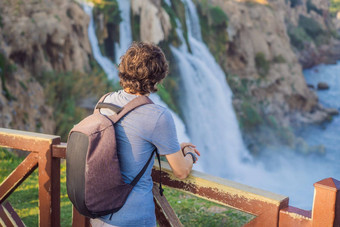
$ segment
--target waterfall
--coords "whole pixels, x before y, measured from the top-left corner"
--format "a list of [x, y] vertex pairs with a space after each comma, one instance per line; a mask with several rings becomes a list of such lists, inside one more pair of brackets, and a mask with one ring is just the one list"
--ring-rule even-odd
[[118, 72], [114, 64], [107, 57], [103, 56], [101, 52], [99, 47], [98, 40], [95, 33], [95, 29], [92, 11], [93, 7], [94, 6], [89, 3], [85, 3], [81, 2], [84, 10], [90, 17], [90, 22], [88, 28], [88, 35], [94, 57], [98, 63], [104, 71], [109, 79], [114, 81], [114, 82], [118, 81]]
[[189, 135], [193, 143], [197, 145], [198, 149], [202, 151], [202, 157], [200, 160], [201, 169], [205, 172], [215, 175], [225, 177], [234, 175], [233, 172], [240, 163], [242, 159], [249, 156], [243, 142], [237, 119], [232, 106], [232, 93], [226, 81], [226, 76], [223, 71], [217, 63], [205, 44], [201, 41], [201, 32], [197, 13], [194, 4], [189, 0], [185, 0], [184, 3], [186, 8], [187, 16], [188, 39], [192, 53], [189, 52], [183, 37], [183, 32], [179, 23], [177, 27], [177, 32], [182, 42], [181, 46], [178, 48], [171, 46], [171, 50], [176, 59], [181, 77], [182, 88], [181, 99], [181, 107]]
[[115, 55], [116, 63], [120, 62], [119, 61], [119, 58], [123, 55], [128, 48], [132, 42], [131, 22], [130, 15], [130, 1], [128, 0], [117, 0], [120, 12], [121, 12], [120, 15], [122, 19], [121, 23], [119, 25], [119, 43], [115, 43]]
[[[178, 65], [181, 81], [180, 105], [187, 128], [176, 114], [172, 113], [175, 121], [178, 137], [181, 142], [190, 141], [185, 131], [187, 130], [192, 142], [197, 145], [202, 155], [196, 168], [217, 176], [224, 177], [246, 184], [290, 196], [290, 204], [305, 209], [310, 209], [313, 197], [313, 183], [327, 177], [334, 177], [339, 179], [340, 167], [338, 163], [338, 140], [337, 136], [339, 132], [340, 117], [335, 117], [333, 123], [329, 127], [331, 133], [324, 133], [324, 129], [316, 130], [319, 136], [314, 136], [308, 139], [314, 142], [318, 137], [325, 144], [327, 149], [331, 151], [324, 158], [316, 155], [298, 155], [293, 151], [278, 147], [276, 151], [271, 150], [263, 153], [269, 154], [269, 157], [259, 157], [255, 160], [251, 159], [243, 143], [237, 120], [232, 105], [232, 93], [226, 81], [226, 76], [209, 51], [207, 46], [203, 43], [196, 9], [191, 0], [182, 0], [186, 8], [186, 23], [188, 30], [188, 41], [191, 52], [186, 44], [181, 24], [177, 21], [177, 33], [182, 42], [181, 46], [177, 47], [169, 46]], [[132, 42], [131, 33], [129, 1], [125, 0], [118, 0], [122, 21], [120, 25], [120, 42], [115, 45], [117, 60]], [[88, 30], [92, 49], [95, 58], [104, 70], [110, 79], [118, 79], [116, 69], [110, 60], [101, 55], [95, 34], [92, 13], [92, 7], [84, 4], [84, 9], [91, 18]], [[329, 91], [328, 96], [340, 90], [340, 82], [334, 73], [340, 69], [334, 67], [332, 81], [337, 85]], [[152, 94], [151, 98], [155, 103], [165, 106], [157, 94]], [[166, 0], [167, 5], [171, 5], [171, 0]], [[336, 107], [340, 108], [339, 102]], [[322, 69], [309, 74], [313, 74]], [[329, 100], [329, 96], [325, 100]], [[333, 105], [333, 101], [329, 105]]]
[[[93, 7], [90, 3], [82, 3], [84, 10], [90, 17], [90, 22], [88, 28], [88, 33], [94, 57], [100, 65], [108, 77], [109, 79], [113, 79], [114, 81], [118, 81], [118, 71], [110, 60], [101, 54], [95, 32], [95, 28], [92, 11]], [[117, 60], [117, 64], [119, 63], [118, 60], [125, 52], [128, 48], [132, 42], [132, 35], [130, 21], [130, 1], [124, 0], [117, 0], [119, 7], [120, 13], [122, 20], [120, 24], [120, 38], [119, 45], [117, 42], [115, 45], [115, 55]], [[174, 121], [176, 125], [176, 131], [180, 142], [189, 142], [190, 140], [186, 132], [185, 126], [182, 120], [161, 100], [157, 94], [151, 94], [150, 97], [154, 103], [165, 107], [169, 109], [173, 117]]]

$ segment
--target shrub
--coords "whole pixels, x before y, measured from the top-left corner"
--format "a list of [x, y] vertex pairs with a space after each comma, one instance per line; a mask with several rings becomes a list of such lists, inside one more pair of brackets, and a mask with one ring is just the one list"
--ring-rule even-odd
[[61, 136], [62, 140], [66, 140], [69, 130], [77, 123], [86, 116], [89, 114], [86, 109], [79, 107], [80, 102], [86, 98], [93, 97], [97, 99], [106, 92], [114, 90], [113, 86], [111, 85], [103, 71], [96, 66], [92, 73], [70, 72], [45, 72], [38, 76], [37, 79], [44, 88], [46, 100], [47, 104], [54, 108], [53, 114], [56, 125], [56, 130], [55, 134]]
[[296, 48], [300, 50], [304, 48], [304, 44], [307, 42], [311, 42], [312, 40], [309, 35], [305, 32], [305, 30], [299, 27], [290, 27], [288, 30], [288, 36], [289, 34], [291, 44]]
[[264, 53], [260, 52], [256, 54], [255, 58], [255, 62], [257, 70], [260, 76], [264, 77], [265, 76], [268, 74], [270, 67], [270, 62], [266, 60]]
[[178, 18], [176, 15], [176, 13], [173, 8], [168, 5], [168, 4], [163, 1], [162, 2], [162, 6], [168, 15], [169, 15], [171, 24], [171, 30], [167, 41], [173, 45], [173, 46], [178, 47], [181, 45], [181, 41], [178, 36], [176, 31], [177, 25], [176, 19]]
[[299, 26], [304, 29], [305, 32], [311, 37], [316, 37], [324, 32], [321, 26], [318, 22], [311, 18], [301, 15], [300, 14], [299, 21]]
[[302, 0], [290, 0], [290, 7], [295, 8], [295, 7], [303, 4]]
[[331, 15], [336, 16], [336, 15], [340, 10], [340, 1], [338, 0], [331, 0], [330, 2], [330, 6], [329, 10], [331, 14]]
[[274, 58], [272, 60], [273, 63], [286, 63], [286, 59], [281, 55], [276, 55], [278, 56], [274, 56]]
[[225, 13], [220, 7], [216, 6], [210, 6], [209, 9], [209, 15], [211, 19], [211, 22], [212, 26], [227, 26], [228, 21], [228, 17]]
[[107, 23], [119, 24], [121, 21], [120, 13], [117, 1], [115, 0], [107, 0], [105, 1], [101, 1], [95, 2], [95, 6], [98, 10], [104, 14], [104, 18]]
[[132, 33], [132, 37], [134, 41], [139, 41], [140, 39], [140, 16], [138, 15], [131, 15], [131, 25]]
[[221, 65], [225, 58], [225, 54], [227, 51], [227, 44], [229, 39], [227, 31], [228, 21], [228, 17], [225, 13], [220, 7], [214, 6], [210, 4], [205, 1], [200, 1], [196, 4], [198, 4], [198, 14], [200, 18], [200, 22], [202, 37], [204, 41], [208, 46], [215, 58]]
[[262, 119], [255, 106], [255, 105], [246, 100], [243, 100], [243, 102], [241, 106], [242, 115], [241, 116], [241, 127], [245, 129], [252, 129], [256, 127], [262, 123]]
[[10, 63], [8, 59], [1, 53], [0, 54], [0, 75], [1, 81], [2, 91], [7, 100], [16, 100], [16, 97], [13, 96], [8, 89], [6, 85], [6, 81], [7, 79], [11, 79], [13, 73], [16, 69], [16, 67], [15, 65]]
[[310, 13], [312, 11], [316, 12], [317, 14], [321, 15], [323, 14], [322, 10], [316, 7], [311, 1], [312, 0], [307, 0], [306, 7], [307, 5], [307, 12]]

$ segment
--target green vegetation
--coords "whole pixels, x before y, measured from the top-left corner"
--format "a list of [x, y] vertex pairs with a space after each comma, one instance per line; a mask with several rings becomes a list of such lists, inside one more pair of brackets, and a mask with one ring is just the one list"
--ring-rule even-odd
[[229, 226], [234, 227], [238, 226], [242, 226], [251, 220], [254, 216], [214, 203], [199, 198], [177, 190], [172, 189], [165, 187], [165, 194], [171, 206], [174, 210], [178, 216], [180, 220], [184, 226]]
[[[167, 40], [168, 43], [176, 47], [178, 47], [182, 44], [181, 41], [178, 36], [176, 31], [177, 25], [176, 19], [177, 19], [180, 17], [176, 14], [180, 14], [186, 12], [181, 10], [184, 10], [184, 6], [183, 4], [176, 7], [171, 7], [163, 1], [162, 2], [162, 6], [163, 8], [169, 16], [170, 17], [171, 29], [169, 36]], [[181, 16], [183, 17], [184, 16], [185, 18], [185, 15]], [[178, 12], [174, 11], [177, 10]], [[184, 30], [183, 32], [185, 32]], [[185, 20], [184, 21], [185, 23]], [[186, 26], [185, 27], [186, 29]], [[186, 36], [187, 38], [187, 35]]]
[[225, 13], [220, 7], [216, 6], [209, 6], [209, 14], [208, 12], [209, 17], [207, 18], [211, 18], [211, 25], [214, 26], [225, 26], [225, 28], [228, 24], [228, 17]]
[[[319, 45], [328, 43], [332, 37], [338, 39], [339, 37], [336, 31], [329, 26], [324, 30], [321, 25], [316, 21], [312, 18], [301, 15], [300, 14], [298, 27], [292, 26], [293, 25], [288, 26], [288, 34], [290, 38], [290, 41], [293, 46], [299, 50], [304, 49], [305, 45], [312, 42], [319, 46]], [[312, 4], [308, 5], [307, 1], [307, 6], [311, 10], [315, 10], [313, 11], [319, 10]]]
[[258, 112], [256, 107], [254, 103], [244, 100], [243, 101], [241, 106], [242, 114], [240, 115], [241, 121], [241, 125], [243, 128], [245, 124], [248, 129], [250, 128], [254, 128], [257, 126], [258, 126], [263, 123], [260, 115]]
[[226, 55], [228, 45], [227, 44], [229, 40], [227, 29], [228, 25], [228, 17], [225, 13], [220, 7], [212, 5], [205, 0], [203, 1], [196, 1], [198, 12], [200, 18], [200, 22], [202, 37], [204, 41], [208, 46], [217, 61], [221, 64], [225, 58], [225, 53]]
[[60, 135], [63, 141], [66, 141], [69, 130], [82, 119], [89, 114], [84, 108], [79, 107], [79, 105], [84, 99], [92, 97], [92, 98], [99, 99], [101, 95], [105, 94], [107, 92], [115, 89], [108, 80], [105, 74], [95, 62], [93, 65], [93, 70], [91, 74], [76, 72], [68, 72], [64, 73], [52, 72], [46, 72], [37, 77], [40, 84], [44, 87], [47, 104], [53, 107], [54, 111], [53, 110], [54, 119], [56, 123], [56, 130], [55, 134]]
[[337, 13], [340, 12], [340, 0], [331, 0], [330, 3], [330, 9], [329, 9], [332, 15], [335, 16], [336, 16]]
[[256, 68], [260, 76], [264, 77], [267, 76], [268, 73], [270, 68], [270, 63], [266, 58], [264, 54], [265, 53], [260, 52], [255, 54], [255, 62]]
[[[39, 212], [38, 203], [38, 172], [36, 169], [15, 191], [8, 199], [8, 200], [16, 211], [27, 227], [28, 226], [38, 226], [38, 216]], [[66, 191], [66, 167], [65, 162], [61, 166], [61, 226], [66, 227], [71, 226], [72, 208], [71, 204], [68, 198]], [[18, 158], [15, 154], [4, 149], [0, 148], [0, 183], [21, 163], [24, 158]]]
[[169, 44], [167, 41], [163, 41], [159, 43], [159, 44], [165, 55], [167, 60], [169, 61], [169, 72], [168, 76], [164, 79], [160, 85], [158, 85], [158, 94], [161, 98], [172, 110], [178, 114], [181, 114], [179, 107], [178, 109], [180, 97], [180, 90], [179, 86], [181, 78], [180, 77], [178, 71], [179, 73], [178, 65], [170, 49]]
[[[98, 25], [96, 28], [96, 34], [98, 38], [99, 46], [102, 54], [108, 57], [115, 62], [115, 57], [114, 42], [119, 43], [119, 25], [121, 21], [120, 13], [117, 1], [115, 0], [107, 0], [105, 1], [95, 1], [94, 9], [93, 11], [95, 19], [97, 23], [103, 23], [103, 26], [106, 26], [107, 35], [106, 33], [104, 37], [103, 32]], [[100, 14], [104, 16], [104, 20], [100, 22], [97, 17]]]
[[278, 56], [274, 56], [274, 58], [272, 60], [273, 63], [277, 63], [278, 64], [282, 63], [286, 63], [286, 59], [281, 55], [276, 55]]
[[121, 21], [120, 13], [117, 1], [115, 0], [106, 0], [104, 1], [94, 1], [95, 7], [95, 9], [100, 11], [100, 12], [104, 14], [104, 19], [106, 23], [108, 23], [119, 24]]
[[254, 156], [255, 155], [261, 152], [263, 146], [272, 145], [277, 142], [290, 146], [294, 146], [294, 136], [292, 128], [286, 128], [279, 124], [279, 119], [272, 115], [268, 114], [266, 110], [269, 104], [266, 100], [261, 101], [257, 100], [252, 93], [254, 87], [258, 87], [267, 78], [260, 77], [257, 79], [240, 78], [236, 75], [228, 74], [227, 79], [228, 83], [233, 93], [233, 99], [236, 100], [234, 104], [235, 111], [237, 114], [239, 124], [248, 145], [248, 148]]
[[293, 46], [299, 50], [300, 50], [304, 49], [305, 43], [311, 42], [312, 40], [308, 35], [303, 28], [297, 27], [289, 27], [288, 30], [288, 34], [290, 38], [290, 41]]
[[264, 123], [263, 120], [264, 120], [260, 106], [250, 93], [250, 88], [255, 81], [248, 79], [241, 79], [235, 75], [228, 75], [227, 80], [229, 85], [232, 90], [234, 96], [233, 98], [240, 101], [240, 105], [235, 106], [237, 115], [239, 122], [241, 130], [249, 132], [257, 129]]
[[16, 100], [16, 97], [13, 96], [8, 89], [6, 85], [6, 81], [12, 79], [12, 75], [15, 70], [16, 70], [16, 66], [15, 65], [10, 63], [8, 59], [6, 58], [4, 54], [0, 53], [0, 75], [1, 81], [2, 91], [7, 100]]
[[323, 14], [322, 10], [318, 8], [313, 4], [311, 0], [307, 0], [306, 4], [307, 8], [307, 12], [310, 13], [312, 11], [316, 12], [317, 14], [321, 15]]
[[300, 27], [311, 37], [315, 37], [323, 33], [323, 29], [322, 29], [320, 24], [318, 22], [311, 18], [307, 17], [303, 15], [300, 15], [299, 18], [299, 27]]
[[2, 19], [3, 21], [1, 14], [0, 17], [0, 28], [3, 28], [3, 22]]
[[164, 0], [161, 0], [162, 8], [163, 8], [169, 16], [170, 17], [171, 29], [169, 36], [166, 41], [166, 45], [170, 45], [170, 44], [176, 47], [179, 47], [182, 43], [179, 37], [178, 36], [176, 29], [178, 27], [177, 22], [178, 19], [180, 23], [181, 24], [184, 38], [190, 52], [190, 45], [188, 41], [188, 33], [186, 24], [186, 20], [185, 7], [182, 1], [180, 0], [172, 0], [172, 3], [170, 7]]
[[[242, 226], [253, 218], [253, 216], [230, 208], [213, 203], [173, 189], [165, 187], [165, 191], [164, 193], [170, 204], [177, 214], [181, 222], [186, 226]], [[22, 219], [26, 226], [38, 226], [38, 215], [39, 211], [38, 206], [38, 175], [37, 170], [25, 180], [8, 199], [8, 200]], [[72, 205], [68, 198], [66, 190], [66, 167], [65, 162], [62, 162], [61, 167], [61, 226], [66, 227], [71, 226], [72, 214]], [[0, 149], [0, 183], [4, 180], [17, 165], [19, 165], [23, 158], [19, 158], [11, 152], [4, 149]]]
[[140, 38], [140, 16], [138, 15], [133, 15], [131, 12], [130, 16], [131, 14], [131, 25], [132, 33], [132, 37], [134, 41], [138, 41], [142, 40]]
[[302, 0], [289, 0], [290, 4], [290, 7], [295, 8], [295, 7], [303, 4]]
[[175, 90], [178, 90], [178, 87], [175, 81], [172, 77], [167, 77], [163, 83], [158, 85], [158, 91], [157, 93], [163, 101], [167, 104], [169, 108], [173, 110], [174, 112], [179, 113], [179, 111], [175, 103], [175, 101], [173, 97], [172, 98], [171, 93], [175, 93], [174, 89]]

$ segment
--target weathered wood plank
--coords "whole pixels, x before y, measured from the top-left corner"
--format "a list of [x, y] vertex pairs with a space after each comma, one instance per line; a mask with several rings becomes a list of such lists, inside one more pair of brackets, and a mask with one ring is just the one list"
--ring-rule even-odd
[[38, 164], [38, 155], [35, 153], [30, 153], [17, 167], [1, 184], [0, 187], [0, 203], [3, 203], [6, 199], [29, 175], [37, 168]]
[[168, 202], [164, 194], [163, 196], [160, 195], [158, 185], [154, 184], [152, 192], [153, 192], [154, 200], [155, 204], [156, 216], [158, 224], [162, 227], [181, 227], [183, 226], [177, 216]]
[[18, 215], [10, 204], [11, 203], [7, 202], [4, 205], [4, 207], [7, 211], [10, 216], [10, 218], [13, 223], [16, 227], [25, 227], [24, 223], [22, 221]]
[[52, 159], [52, 145], [56, 144], [60, 144], [60, 137], [55, 137], [50, 140], [51, 143], [46, 150], [41, 150], [39, 153], [39, 158], [38, 162], [39, 168], [39, 224], [41, 226], [60, 226], [60, 163], [60, 159]]
[[0, 146], [5, 147], [17, 149], [27, 151], [34, 152], [38, 152], [42, 150], [46, 150], [49, 147], [53, 140], [54, 140], [61, 137], [52, 135], [22, 131], [3, 128], [0, 128]]
[[8, 216], [8, 215], [5, 210], [5, 209], [0, 202], [0, 226], [9, 227], [14, 227], [13, 223], [11, 221]]
[[52, 150], [53, 156], [54, 158], [58, 158], [65, 159], [66, 157], [66, 145], [68, 144], [64, 143], [59, 143], [61, 144], [53, 145]]
[[88, 227], [92, 226], [90, 224], [90, 219], [80, 214], [76, 209], [76, 208], [73, 207], [72, 223], [72, 227]]
[[[262, 190], [217, 177], [195, 171], [192, 171], [191, 175], [186, 180], [179, 180], [173, 175], [170, 166], [166, 163], [162, 161], [162, 183], [168, 186], [206, 199], [220, 204], [229, 206], [239, 210], [253, 214], [257, 216], [252, 222], [257, 224], [252, 226], [278, 226], [279, 210], [288, 206], [288, 197]], [[158, 164], [155, 163], [152, 175], [155, 182], [157, 182], [159, 177], [158, 168]]]

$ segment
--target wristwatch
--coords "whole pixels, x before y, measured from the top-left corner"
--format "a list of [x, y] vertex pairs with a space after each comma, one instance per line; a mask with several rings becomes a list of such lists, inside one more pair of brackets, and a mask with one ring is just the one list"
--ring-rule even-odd
[[187, 152], [185, 156], [189, 154], [189, 156], [190, 154], [193, 160], [193, 164], [194, 163], [198, 160], [197, 159], [194, 153], [191, 152]]

